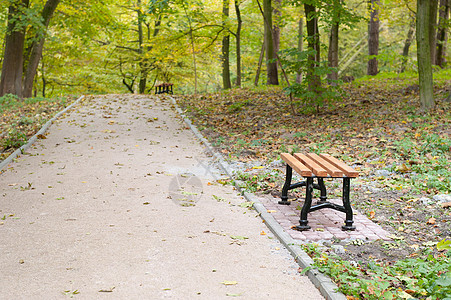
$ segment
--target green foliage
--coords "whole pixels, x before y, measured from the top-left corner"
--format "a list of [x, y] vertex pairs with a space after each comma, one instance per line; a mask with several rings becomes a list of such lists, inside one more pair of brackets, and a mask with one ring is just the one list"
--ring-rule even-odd
[[[305, 105], [309, 106], [314, 110], [324, 106], [326, 103], [333, 103], [340, 99], [341, 91], [339, 84], [340, 82], [335, 81], [325, 85], [322, 85], [313, 90], [309, 87], [309, 83], [312, 78], [310, 77], [323, 78], [334, 70], [327, 66], [325, 61], [314, 68], [311, 75], [308, 70], [311, 63], [308, 58], [315, 54], [315, 50], [300, 51], [296, 48], [289, 49], [280, 51], [281, 62], [287, 73], [292, 74], [300, 73], [305, 75], [305, 79], [300, 83], [294, 83], [290, 86], [283, 89], [286, 94], [291, 94], [295, 97], [301, 99], [296, 103], [299, 105]], [[309, 113], [313, 111], [305, 111]]]
[[411, 174], [404, 180], [419, 190], [431, 188], [444, 192], [451, 190], [451, 171], [449, 168], [449, 156], [451, 152], [451, 139], [434, 134], [425, 134], [427, 135], [417, 136], [417, 139], [408, 137], [399, 141], [395, 141], [396, 149], [395, 156], [406, 163], [401, 166], [393, 166], [392, 170]]
[[2, 145], [1, 146], [5, 149], [15, 148], [19, 148], [26, 143], [27, 139], [27, 136], [22, 132], [16, 129], [12, 129], [14, 130], [9, 131], [7, 137], [5, 138], [1, 141]]
[[340, 291], [346, 295], [355, 297], [357, 299], [393, 299], [408, 298], [447, 299], [451, 299], [451, 251], [441, 254], [433, 254], [431, 249], [428, 248], [424, 249], [421, 258], [411, 258], [398, 261], [392, 265], [373, 261], [366, 263], [352, 263], [342, 259], [334, 254], [328, 254], [322, 250], [318, 250], [318, 245], [312, 244], [308, 244], [303, 247], [314, 260], [314, 266], [320, 271], [331, 277], [338, 285]]
[[19, 99], [16, 95], [8, 94], [7, 94], [2, 97], [0, 97], [0, 113], [1, 113], [8, 109], [13, 109], [17, 107], [19, 103]]
[[265, 191], [270, 190], [276, 181], [280, 180], [277, 173], [271, 172], [247, 173], [249, 172], [237, 172], [235, 175], [236, 179], [244, 182], [245, 186], [243, 187], [249, 192], [254, 193], [258, 191]]

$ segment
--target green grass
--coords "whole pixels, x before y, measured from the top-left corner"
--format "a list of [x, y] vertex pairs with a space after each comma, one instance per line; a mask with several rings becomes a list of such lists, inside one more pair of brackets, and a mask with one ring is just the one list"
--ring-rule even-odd
[[362, 262], [351, 262], [343, 259], [332, 253], [328, 253], [318, 249], [318, 245], [314, 244], [308, 244], [302, 247], [313, 259], [315, 268], [329, 276], [336, 282], [339, 287], [339, 291], [356, 299], [368, 299], [372, 300], [385, 299], [451, 299], [451, 252], [449, 251], [439, 254], [434, 255], [431, 247], [426, 247], [421, 250], [421, 258], [408, 258], [398, 261], [393, 264], [381, 263], [376, 261]]

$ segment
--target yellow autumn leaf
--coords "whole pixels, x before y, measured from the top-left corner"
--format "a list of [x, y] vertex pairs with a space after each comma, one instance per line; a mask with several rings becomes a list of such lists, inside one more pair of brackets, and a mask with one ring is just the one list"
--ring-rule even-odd
[[236, 281], [222, 281], [224, 282], [220, 282], [224, 285], [235, 285], [239, 283]]

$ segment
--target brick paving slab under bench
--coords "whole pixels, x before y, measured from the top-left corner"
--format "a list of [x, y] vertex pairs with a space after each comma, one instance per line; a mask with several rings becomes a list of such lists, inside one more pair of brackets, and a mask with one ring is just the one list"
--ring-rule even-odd
[[[390, 233], [386, 231], [380, 226], [370, 220], [364, 215], [353, 208], [356, 231], [342, 231], [341, 226], [345, 220], [345, 214], [341, 212], [331, 209], [325, 209], [312, 212], [309, 213], [309, 224], [312, 229], [305, 231], [297, 231], [291, 227], [299, 225], [300, 212], [297, 208], [299, 203], [302, 207], [302, 202], [296, 202], [289, 206], [277, 204], [280, 198], [269, 195], [259, 197], [260, 201], [282, 227], [293, 239], [307, 242], [308, 241], [330, 240], [334, 238], [341, 239], [349, 239], [376, 240], [380, 239], [385, 240], [391, 240], [389, 237]], [[341, 199], [329, 199], [330, 202], [340, 203]]]

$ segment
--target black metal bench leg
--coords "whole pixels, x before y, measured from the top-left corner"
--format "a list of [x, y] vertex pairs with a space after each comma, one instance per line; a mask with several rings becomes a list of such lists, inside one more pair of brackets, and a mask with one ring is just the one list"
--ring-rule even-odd
[[354, 230], [357, 228], [352, 224], [354, 223], [353, 218], [353, 213], [352, 208], [350, 202], [350, 178], [343, 178], [343, 205], [345, 209], [346, 216], [345, 225], [341, 227], [344, 230]]
[[280, 204], [285, 205], [290, 205], [290, 201], [288, 201], [288, 190], [290, 189], [292, 177], [292, 169], [287, 163], [286, 168], [286, 178], [282, 191], [281, 201], [277, 202]]
[[306, 195], [304, 204], [301, 211], [300, 224], [299, 226], [296, 226], [296, 229], [302, 231], [308, 230], [311, 228], [308, 224], [307, 216], [310, 210], [312, 202], [313, 183], [313, 179], [312, 177], [308, 177], [306, 181]]
[[319, 187], [320, 189], [320, 202], [325, 202], [327, 199], [327, 193], [323, 178], [317, 178]]

